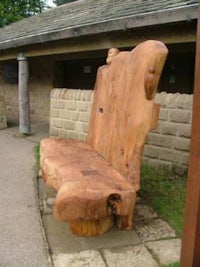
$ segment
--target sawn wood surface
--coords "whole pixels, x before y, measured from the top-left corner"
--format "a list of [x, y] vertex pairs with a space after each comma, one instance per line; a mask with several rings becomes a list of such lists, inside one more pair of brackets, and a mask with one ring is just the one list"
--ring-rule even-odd
[[140, 187], [140, 166], [143, 147], [149, 130], [155, 128], [158, 120], [159, 108], [154, 102], [155, 93], [168, 51], [163, 43], [151, 40], [140, 44], [130, 52], [120, 52], [113, 56], [111, 63], [102, 66], [98, 69], [92, 110], [87, 142], [54, 138], [45, 139], [41, 141], [41, 167], [44, 179], [48, 185], [58, 191], [55, 203], [54, 214], [58, 220], [69, 222], [71, 230], [78, 235], [98, 235], [108, 230], [113, 224], [113, 215], [117, 220], [118, 229], [131, 229], [133, 212], [136, 199], [136, 192]]

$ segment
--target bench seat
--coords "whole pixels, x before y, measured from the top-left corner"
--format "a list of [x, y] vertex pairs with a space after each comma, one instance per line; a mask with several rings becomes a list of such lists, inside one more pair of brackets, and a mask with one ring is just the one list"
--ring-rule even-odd
[[[62, 221], [66, 221], [73, 225], [76, 225], [84, 220], [91, 224], [104, 224], [106, 221], [106, 229], [102, 225], [101, 233], [108, 230], [113, 225], [113, 214], [120, 217], [127, 218], [125, 224], [127, 229], [131, 229], [131, 222], [128, 222], [128, 217], [132, 214], [136, 198], [136, 193], [132, 185], [106, 160], [88, 144], [81, 141], [56, 138], [46, 138], [41, 141], [40, 152], [41, 156], [40, 160], [42, 168], [42, 174], [46, 184], [55, 189], [58, 193], [55, 201], [54, 214], [57, 220]], [[73, 233], [79, 234], [80, 230], [72, 229]], [[95, 231], [95, 226], [93, 226], [93, 231]], [[107, 225], [109, 220], [109, 225]]]

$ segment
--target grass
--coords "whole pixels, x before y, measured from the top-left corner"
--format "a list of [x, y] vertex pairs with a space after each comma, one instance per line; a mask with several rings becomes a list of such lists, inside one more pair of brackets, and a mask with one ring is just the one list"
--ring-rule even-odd
[[[139, 193], [139, 196], [153, 206], [158, 215], [165, 220], [174, 228], [178, 235], [182, 235], [184, 214], [185, 195], [186, 189], [186, 177], [182, 178], [172, 179], [170, 177], [171, 175], [169, 169], [162, 167], [163, 168], [158, 168], [147, 166], [142, 166], [141, 173], [141, 189]], [[179, 265], [172, 265], [172, 267], [175, 267]]]
[[167, 267], [179, 267], [180, 266], [179, 263], [173, 263], [166, 266]]

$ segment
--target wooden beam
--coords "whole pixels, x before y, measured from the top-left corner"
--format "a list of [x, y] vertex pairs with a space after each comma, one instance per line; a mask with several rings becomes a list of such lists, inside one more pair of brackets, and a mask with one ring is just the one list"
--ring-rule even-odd
[[23, 134], [30, 134], [30, 113], [29, 100], [28, 81], [29, 75], [28, 66], [28, 62], [26, 58], [23, 54], [19, 54], [18, 58], [19, 66], [18, 88], [19, 92], [18, 91], [19, 97], [19, 132]]
[[181, 258], [181, 267], [200, 267], [200, 110], [199, 106], [200, 94], [200, 9], [199, 7], [198, 16], [197, 43], [196, 44], [196, 58], [195, 81], [195, 85], [193, 107], [192, 132], [190, 152], [189, 168], [188, 175], [187, 189], [186, 196], [186, 202], [184, 224], [184, 231], [182, 243]]
[[32, 57], [48, 55], [69, 54], [75, 54], [79, 52], [85, 53], [89, 51], [107, 50], [112, 47], [117, 47], [123, 50], [124, 48], [136, 46], [138, 44], [144, 41], [151, 39], [155, 40], [159, 40], [166, 44], [193, 43], [196, 41], [196, 21], [192, 21], [181, 25], [183, 24], [171, 25], [165, 25], [161, 27], [157, 26], [155, 27], [151, 27], [151, 30], [147, 27], [140, 29], [129, 30], [125, 30], [120, 32], [106, 33], [101, 35], [97, 35], [84, 37], [80, 37], [43, 43], [35, 45], [29, 45], [13, 49], [2, 50], [0, 54], [0, 61], [5, 60], [11, 59], [15, 59], [17, 55], [22, 49], [28, 58]]

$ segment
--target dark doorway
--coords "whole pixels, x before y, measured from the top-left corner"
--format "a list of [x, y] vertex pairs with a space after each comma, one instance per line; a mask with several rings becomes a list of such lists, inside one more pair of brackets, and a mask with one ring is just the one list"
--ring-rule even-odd
[[194, 79], [194, 68], [195, 54], [193, 53], [173, 53], [171, 54], [169, 53], [160, 81], [159, 86], [159, 92], [164, 91], [168, 92], [169, 93], [177, 93], [177, 92], [181, 93], [192, 94], [193, 93]]
[[86, 59], [66, 61], [59, 61], [55, 63], [54, 76], [54, 87], [59, 88], [63, 88], [84, 89], [93, 89], [95, 83], [97, 70], [99, 66], [105, 64], [105, 59], [101, 58], [99, 59]]

